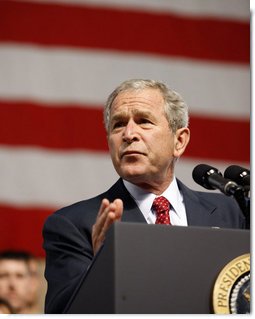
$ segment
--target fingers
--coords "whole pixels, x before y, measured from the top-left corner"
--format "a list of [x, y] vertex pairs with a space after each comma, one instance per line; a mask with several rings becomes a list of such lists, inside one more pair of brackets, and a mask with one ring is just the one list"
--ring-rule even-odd
[[107, 212], [108, 212], [107, 208], [109, 207], [110, 203], [107, 199], [103, 199], [97, 216], [96, 223], [94, 225], [96, 229], [96, 230], [100, 231], [100, 230], [103, 226], [107, 217]]
[[92, 228], [92, 242], [94, 254], [96, 253], [102, 244], [105, 239], [106, 233], [107, 231], [114, 221], [119, 220], [120, 220], [123, 212], [123, 204], [122, 200], [118, 199], [114, 200], [111, 204], [107, 199], [103, 199], [100, 207], [96, 221]]
[[123, 204], [122, 200], [119, 199], [115, 199], [113, 203], [116, 205], [115, 216], [115, 220], [120, 220], [122, 216], [123, 212]]

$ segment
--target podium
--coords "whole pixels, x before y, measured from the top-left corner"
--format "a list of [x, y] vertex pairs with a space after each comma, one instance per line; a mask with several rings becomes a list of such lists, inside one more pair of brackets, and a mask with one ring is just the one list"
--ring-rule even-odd
[[109, 230], [104, 245], [98, 253], [67, 306], [65, 313], [74, 314], [188, 314], [206, 314], [213, 313], [212, 304], [212, 293], [215, 281], [220, 272], [228, 262], [237, 257], [250, 252], [250, 232], [246, 230], [207, 228], [207, 227], [152, 225], [137, 223], [116, 222]]

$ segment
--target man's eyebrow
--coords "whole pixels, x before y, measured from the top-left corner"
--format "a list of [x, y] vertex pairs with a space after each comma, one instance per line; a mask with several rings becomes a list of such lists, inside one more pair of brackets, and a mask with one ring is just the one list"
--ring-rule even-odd
[[[154, 113], [148, 110], [149, 111], [145, 110], [142, 110], [136, 109], [132, 111], [133, 115], [138, 116], [151, 117], [155, 118], [155, 117]], [[112, 116], [112, 120], [116, 121], [120, 119], [122, 119], [129, 116], [129, 113], [124, 111], [116, 113]]]
[[128, 113], [126, 112], [117, 112], [119, 113], [115, 113], [112, 117], [112, 121], [117, 121], [124, 118], [128, 116]]
[[145, 116], [145, 117], [149, 116], [151, 117], [155, 117], [154, 113], [148, 110], [141, 110], [137, 109], [133, 111], [134, 115]]

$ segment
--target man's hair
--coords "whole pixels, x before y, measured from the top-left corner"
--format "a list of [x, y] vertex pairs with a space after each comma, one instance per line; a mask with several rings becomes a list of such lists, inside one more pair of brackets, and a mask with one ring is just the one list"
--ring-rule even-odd
[[161, 82], [153, 80], [141, 79], [132, 79], [123, 82], [110, 94], [106, 102], [104, 112], [104, 122], [107, 133], [109, 131], [110, 113], [113, 102], [118, 95], [123, 92], [132, 91], [137, 91], [147, 89], [154, 89], [160, 91], [165, 102], [165, 109], [166, 117], [169, 123], [170, 127], [174, 133], [180, 128], [184, 127], [188, 127], [189, 120], [188, 111], [188, 107], [187, 105], [179, 93], [171, 89], [165, 84]]
[[6, 250], [4, 251], [0, 251], [0, 261], [3, 260], [7, 260], [5, 259], [12, 260], [16, 260], [23, 261], [27, 263], [32, 259], [34, 258], [33, 254], [30, 253], [26, 251], [10, 250]]

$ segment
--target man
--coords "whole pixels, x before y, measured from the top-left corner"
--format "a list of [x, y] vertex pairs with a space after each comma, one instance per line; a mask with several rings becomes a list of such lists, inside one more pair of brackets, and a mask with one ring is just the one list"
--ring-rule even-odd
[[32, 284], [29, 261], [30, 263], [30, 254], [22, 251], [5, 251], [0, 254], [0, 297], [8, 302], [13, 310], [15, 314], [27, 313], [31, 313], [31, 312], [28, 306], [28, 302], [31, 298], [31, 294]]
[[[108, 142], [112, 162], [120, 178], [108, 191], [94, 198], [77, 203], [62, 209], [49, 217], [44, 226], [44, 247], [46, 251], [46, 268], [45, 275], [48, 282], [48, 290], [46, 298], [46, 313], [62, 313], [81, 278], [106, 237], [108, 229], [114, 221], [152, 223], [168, 223], [185, 226], [189, 225], [232, 228], [244, 228], [244, 220], [242, 214], [235, 201], [221, 194], [216, 194], [192, 191], [175, 178], [174, 171], [175, 165], [178, 159], [183, 153], [188, 144], [190, 136], [188, 125], [188, 113], [187, 106], [179, 94], [168, 88], [165, 84], [150, 80], [130, 80], [121, 84], [109, 97], [105, 107], [104, 116]], [[170, 217], [168, 211], [166, 217], [156, 216], [158, 209], [154, 204], [155, 197], [161, 202], [157, 206], [170, 206]]]

